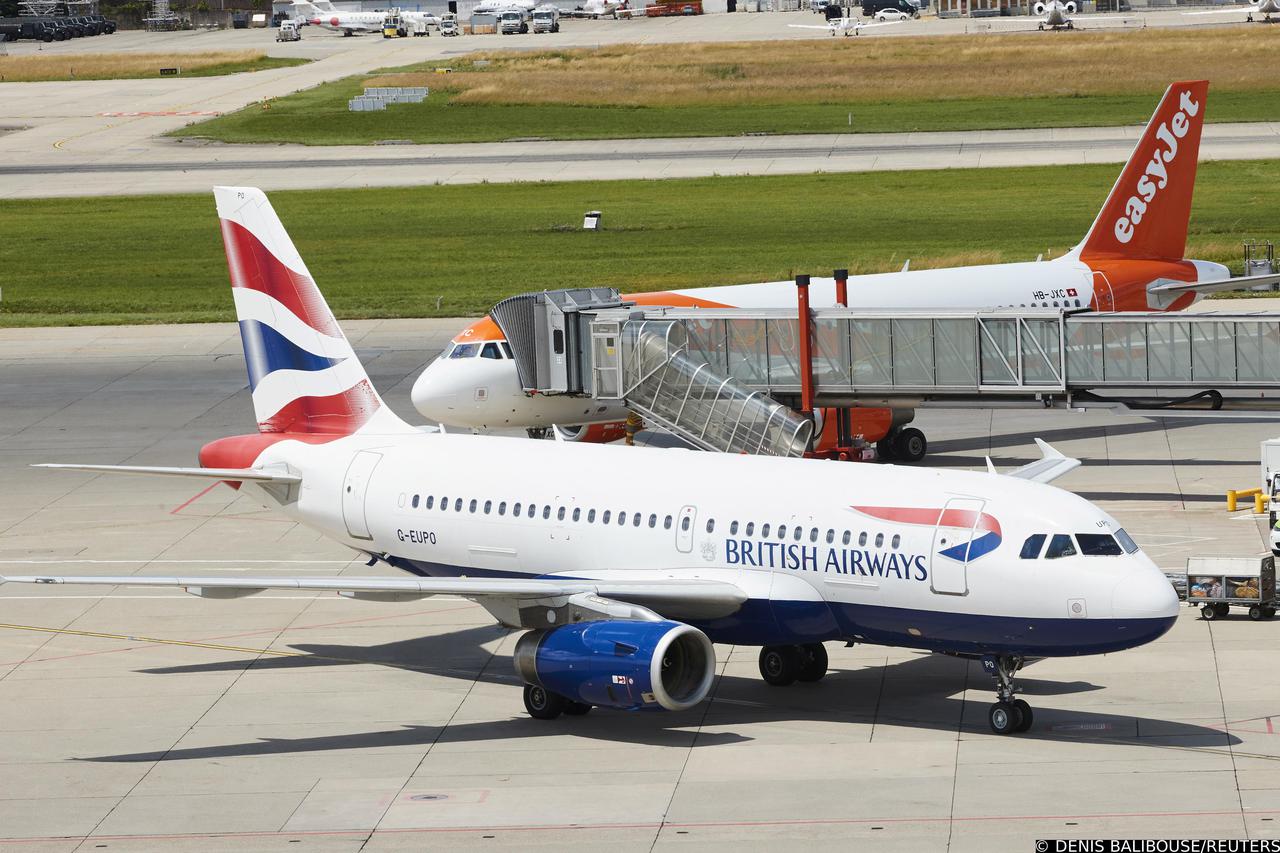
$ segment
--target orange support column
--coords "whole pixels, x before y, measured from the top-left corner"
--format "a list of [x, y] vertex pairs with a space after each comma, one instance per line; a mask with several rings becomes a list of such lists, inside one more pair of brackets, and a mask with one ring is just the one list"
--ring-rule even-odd
[[812, 363], [812, 325], [809, 296], [810, 275], [797, 275], [795, 281], [797, 289], [798, 308], [799, 368], [801, 384], [801, 412], [808, 414], [813, 413]]

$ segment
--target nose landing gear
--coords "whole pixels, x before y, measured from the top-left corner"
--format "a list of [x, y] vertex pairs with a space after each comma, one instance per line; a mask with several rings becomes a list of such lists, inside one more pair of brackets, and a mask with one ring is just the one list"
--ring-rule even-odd
[[1002, 656], [987, 655], [982, 658], [983, 669], [997, 681], [996, 691], [999, 701], [990, 706], [988, 716], [991, 730], [999, 735], [1024, 732], [1030, 729], [1033, 722], [1033, 712], [1029, 704], [1023, 700], [1015, 698], [1016, 687], [1012, 678], [1024, 663], [1022, 657], [1006, 655]]

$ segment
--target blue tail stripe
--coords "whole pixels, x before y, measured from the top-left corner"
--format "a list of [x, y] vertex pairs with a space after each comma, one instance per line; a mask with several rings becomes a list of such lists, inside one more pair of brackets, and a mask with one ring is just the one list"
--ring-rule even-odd
[[251, 390], [256, 388], [260, 381], [268, 374], [278, 370], [319, 371], [340, 363], [343, 359], [334, 359], [312, 353], [291, 342], [272, 327], [255, 320], [240, 320], [239, 324], [243, 345]]

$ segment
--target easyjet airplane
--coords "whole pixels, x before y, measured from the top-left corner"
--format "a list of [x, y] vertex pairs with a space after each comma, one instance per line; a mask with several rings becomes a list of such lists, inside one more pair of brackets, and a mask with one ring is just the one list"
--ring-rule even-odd
[[[1053, 307], [1071, 311], [1128, 311], [1181, 310], [1209, 291], [1244, 287], [1273, 281], [1275, 277], [1232, 280], [1225, 265], [1184, 257], [1208, 82], [1198, 81], [1171, 84], [1085, 239], [1064, 256], [1048, 261], [923, 270], [856, 276], [848, 280], [848, 305], [853, 308], [976, 309], [1008, 307]], [[616, 439], [627, 411], [568, 396], [527, 395], [522, 388], [511, 353], [497, 324], [488, 316], [466, 328], [420, 376], [411, 390], [414, 405], [425, 417], [453, 426], [481, 429], [522, 428], [541, 431], [553, 425], [595, 425], [564, 433], [571, 440], [608, 441]], [[795, 286], [789, 281], [628, 295], [636, 304], [744, 308], [782, 308], [796, 305]], [[926, 439], [918, 429], [904, 427], [915, 416], [912, 410], [853, 409], [855, 432], [879, 444], [880, 455], [914, 462], [925, 455]], [[814, 278], [810, 290], [811, 306], [819, 308], [835, 305], [834, 280]]]
[[826, 640], [893, 645], [979, 658], [997, 682], [989, 726], [1000, 734], [1029, 729], [1033, 710], [1015, 695], [1014, 675], [1026, 657], [1102, 654], [1136, 647], [1162, 636], [1177, 619], [1179, 603], [1169, 582], [1115, 520], [1086, 500], [1045, 483], [1080, 464], [1041, 444], [1045, 457], [1008, 475], [880, 466], [849, 477], [846, 467], [818, 461], [603, 446], [421, 431], [406, 424], [383, 403], [261, 190], [218, 187], [215, 192], [259, 432], [216, 440], [199, 450], [200, 468], [54, 465], [86, 472], [153, 474], [222, 481], [317, 532], [408, 575], [400, 577], [7, 577], [13, 583], [173, 586], [210, 599], [236, 598], [268, 589], [323, 590], [358, 599], [402, 601], [442, 594], [474, 599], [505, 627], [527, 630], [514, 650], [528, 712], [539, 719], [586, 713], [594, 706], [638, 710], [685, 710], [707, 697], [717, 669], [713, 642], [761, 646], [760, 673], [773, 686], [821, 679], [827, 671]]

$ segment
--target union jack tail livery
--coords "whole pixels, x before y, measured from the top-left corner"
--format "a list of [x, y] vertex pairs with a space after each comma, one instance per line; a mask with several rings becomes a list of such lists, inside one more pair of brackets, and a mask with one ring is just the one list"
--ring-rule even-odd
[[361, 432], [403, 432], [412, 430], [384, 405], [263, 191], [245, 187], [215, 187], [214, 192], [225, 248], [256, 418], [261, 433], [290, 433], [340, 436]]
[[1181, 262], [1184, 256], [1209, 81], [1174, 82], [1169, 86], [1089, 233], [1079, 248], [1081, 259], [1087, 261], [1092, 258], [1135, 258]]

